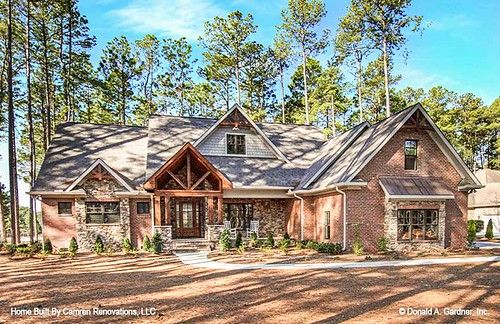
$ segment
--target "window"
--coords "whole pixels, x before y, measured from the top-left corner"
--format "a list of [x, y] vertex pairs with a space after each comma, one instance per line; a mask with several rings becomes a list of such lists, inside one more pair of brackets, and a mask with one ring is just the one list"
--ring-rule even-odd
[[245, 135], [230, 134], [226, 134], [226, 144], [227, 146], [226, 150], [227, 154], [240, 155], [245, 155], [246, 153], [246, 139]]
[[324, 214], [324, 239], [330, 239], [331, 234], [330, 217], [330, 211], [325, 211]]
[[404, 148], [405, 158], [405, 170], [417, 170], [417, 141], [415, 140], [405, 140]]
[[398, 210], [398, 241], [413, 241], [434, 240], [438, 240], [438, 210]]
[[231, 221], [231, 227], [236, 228], [242, 230], [250, 227], [250, 221], [253, 220], [253, 204], [235, 203], [230, 204], [224, 204], [223, 208], [224, 214], [224, 219]]
[[150, 210], [150, 206], [149, 202], [137, 202], [137, 214], [149, 214]]
[[119, 202], [87, 202], [86, 205], [86, 217], [87, 223], [96, 224], [120, 223], [120, 217]]
[[72, 215], [72, 202], [58, 202], [58, 214], [61, 215]]

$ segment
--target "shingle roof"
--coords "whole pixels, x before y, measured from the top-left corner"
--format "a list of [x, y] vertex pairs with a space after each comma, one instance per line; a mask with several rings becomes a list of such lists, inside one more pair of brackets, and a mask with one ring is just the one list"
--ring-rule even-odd
[[33, 191], [43, 191], [64, 190], [93, 163], [100, 158], [105, 162], [133, 186], [137, 186], [143, 183], [146, 165], [147, 129], [142, 127], [70, 123], [66, 123], [58, 126], [36, 180]]
[[380, 177], [380, 182], [388, 196], [453, 196], [453, 192], [446, 186], [440, 178], [432, 177]]

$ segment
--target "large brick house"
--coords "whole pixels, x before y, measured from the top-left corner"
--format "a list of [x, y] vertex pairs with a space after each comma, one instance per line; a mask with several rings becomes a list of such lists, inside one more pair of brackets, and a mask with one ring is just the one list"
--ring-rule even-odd
[[461, 248], [465, 244], [468, 193], [481, 185], [419, 103], [373, 125], [363, 123], [329, 140], [318, 127], [302, 125], [255, 123], [236, 105], [219, 119], [152, 115], [147, 127], [66, 123], [58, 127], [31, 193], [42, 201], [43, 235], [59, 248], [67, 247], [71, 237], [76, 237], [82, 250], [90, 250], [98, 236], [110, 247], [119, 248], [126, 237], [137, 247], [141, 247], [144, 236], [159, 232], [164, 237], [166, 249], [175, 249], [187, 241], [198, 242], [216, 242], [226, 220], [232, 222], [230, 226], [245, 233], [251, 220], [259, 222], [259, 236], [264, 237], [271, 231], [277, 238], [287, 232], [294, 238], [342, 243], [347, 250], [350, 246], [358, 229], [366, 249], [374, 251], [378, 239], [385, 236], [394, 248], [422, 245]]

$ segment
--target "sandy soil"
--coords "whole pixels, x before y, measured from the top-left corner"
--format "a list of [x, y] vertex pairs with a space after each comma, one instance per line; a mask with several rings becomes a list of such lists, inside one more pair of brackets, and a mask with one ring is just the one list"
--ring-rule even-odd
[[[406, 323], [422, 321], [433, 322], [477, 322], [492, 323], [499, 320], [500, 288], [500, 262], [452, 266], [438, 266], [361, 269], [292, 271], [263, 270], [247, 271], [218, 271], [191, 268], [182, 264], [173, 256], [132, 256], [98, 257], [88, 255], [71, 258], [50, 257], [45, 260], [37, 259], [12, 260], [5, 256], [0, 256], [0, 322], [10, 323], [31, 322], [71, 323], [80, 322], [148, 322], [152, 323], [197, 322], [230, 322], [234, 323], [261, 322], [283, 323], [322, 322], [391, 322]], [[93, 317], [63, 316], [11, 316], [11, 306], [20, 309], [32, 309], [36, 307], [56, 307], [62, 310], [79, 309], [91, 309], [99, 306], [104, 309], [137, 309], [155, 307], [155, 316], [109, 316]], [[441, 315], [432, 316], [400, 315], [400, 310], [432, 308], [437, 307]], [[466, 316], [445, 315], [446, 309], [472, 309], [472, 315]], [[477, 316], [477, 308], [486, 310], [486, 315]]]

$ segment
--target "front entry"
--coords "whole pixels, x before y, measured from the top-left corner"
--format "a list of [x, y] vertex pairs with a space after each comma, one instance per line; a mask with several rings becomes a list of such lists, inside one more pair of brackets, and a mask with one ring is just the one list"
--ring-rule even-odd
[[203, 198], [176, 198], [171, 200], [171, 212], [173, 233], [173, 238], [198, 238], [202, 237], [202, 230], [205, 218], [205, 203]]

